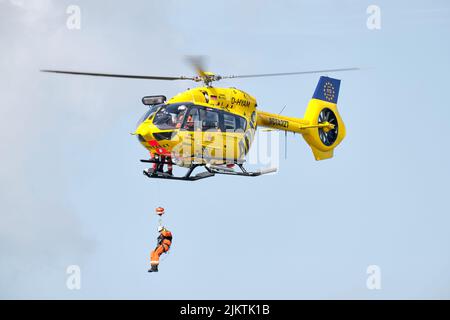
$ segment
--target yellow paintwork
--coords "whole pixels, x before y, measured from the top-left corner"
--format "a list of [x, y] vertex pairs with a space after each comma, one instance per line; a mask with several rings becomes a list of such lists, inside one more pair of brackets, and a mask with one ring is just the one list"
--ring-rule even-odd
[[[211, 157], [220, 159], [235, 160], [242, 159], [247, 153], [250, 146], [239, 149], [239, 142], [243, 143], [245, 134], [250, 137], [249, 142], [253, 140], [255, 129], [251, 127], [250, 123], [255, 123], [256, 121], [251, 122], [252, 113], [255, 119], [256, 102], [255, 98], [239, 89], [231, 88], [198, 87], [181, 93], [168, 100], [166, 104], [186, 102], [191, 102], [197, 105], [224, 111], [244, 117], [247, 122], [247, 127], [245, 132], [213, 132], [209, 131], [205, 132], [200, 131], [196, 132], [180, 130], [159, 130], [152, 122], [152, 118], [146, 120], [140, 124], [135, 133], [144, 137], [145, 141], [141, 142], [151, 153], [159, 153], [159, 147], [150, 145], [149, 141], [155, 140], [153, 134], [161, 132], [176, 131], [177, 133], [172, 140], [163, 140], [158, 142], [159, 146], [163, 148], [171, 153], [176, 151], [183, 154], [184, 165], [188, 166], [192, 161], [203, 162], [201, 157], [191, 157], [183, 153], [202, 154], [206, 153]], [[218, 164], [225, 162], [222, 160], [212, 161]], [[182, 147], [182, 152], [178, 149]]]
[[[178, 160], [176, 164], [182, 166], [189, 166], [192, 162], [205, 163], [205, 159], [200, 154], [207, 154], [210, 158], [209, 163], [220, 164], [225, 162], [242, 160], [248, 152], [254, 137], [257, 126], [265, 127], [273, 129], [298, 133], [302, 135], [311, 148], [317, 161], [333, 157], [333, 149], [345, 138], [345, 126], [337, 110], [336, 104], [316, 99], [310, 100], [303, 118], [294, 118], [257, 110], [256, 99], [249, 94], [235, 88], [198, 87], [180, 93], [168, 100], [166, 104], [179, 103], [193, 103], [197, 105], [220, 110], [244, 117], [247, 121], [245, 132], [198, 131], [174, 130], [161, 130], [152, 124], [153, 116], [140, 124], [134, 133], [144, 138], [140, 143], [151, 153], [156, 154], [169, 155]], [[324, 145], [320, 139], [318, 130], [319, 126], [325, 130], [333, 129], [333, 125], [326, 122], [319, 124], [318, 119], [319, 114], [323, 108], [330, 108], [338, 118], [339, 127], [337, 140], [330, 146]], [[171, 140], [160, 140], [155, 144], [154, 133], [168, 132], [169, 131], [175, 132]], [[150, 145], [152, 140], [154, 145]]]
[[[308, 105], [303, 119], [284, 116], [261, 111], [258, 112], [257, 122], [259, 126], [267, 127], [280, 130], [298, 133], [302, 134], [304, 138], [311, 148], [316, 159], [317, 160], [324, 160], [332, 157], [334, 148], [343, 140], [346, 134], [346, 130], [343, 121], [338, 112], [336, 104], [316, 99], [311, 99]], [[339, 127], [339, 131], [337, 139], [332, 146], [325, 146], [320, 139], [317, 128], [322, 127], [326, 130], [327, 128], [333, 128], [332, 124], [326, 123], [318, 124], [318, 118], [319, 114], [323, 108], [327, 108], [333, 111], [338, 119]]]

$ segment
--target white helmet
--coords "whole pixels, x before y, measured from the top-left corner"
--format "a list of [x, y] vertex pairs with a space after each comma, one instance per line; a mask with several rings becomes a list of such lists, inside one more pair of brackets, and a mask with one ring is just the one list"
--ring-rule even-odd
[[160, 232], [165, 228], [162, 226], [158, 226], [158, 230], [157, 228], [158, 232]]

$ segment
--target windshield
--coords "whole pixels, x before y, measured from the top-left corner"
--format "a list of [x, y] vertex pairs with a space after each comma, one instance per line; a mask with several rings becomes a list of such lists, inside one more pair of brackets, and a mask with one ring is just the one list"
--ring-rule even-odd
[[162, 130], [172, 129], [176, 129], [180, 128], [184, 118], [187, 108], [187, 106], [183, 104], [169, 104], [159, 110], [154, 117], [153, 124]]
[[137, 127], [143, 122], [149, 118], [161, 105], [151, 105], [148, 110], [143, 114], [137, 123], [136, 127]]

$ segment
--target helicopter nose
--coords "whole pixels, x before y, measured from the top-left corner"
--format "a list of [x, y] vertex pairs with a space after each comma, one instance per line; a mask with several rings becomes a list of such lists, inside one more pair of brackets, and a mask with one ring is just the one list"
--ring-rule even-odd
[[140, 134], [136, 134], [137, 138], [138, 138], [139, 142], [143, 143], [146, 142], [145, 138]]
[[135, 134], [140, 142], [143, 143], [148, 142], [146, 141], [152, 140], [151, 134], [147, 126], [143, 124], [142, 124], [136, 129]]

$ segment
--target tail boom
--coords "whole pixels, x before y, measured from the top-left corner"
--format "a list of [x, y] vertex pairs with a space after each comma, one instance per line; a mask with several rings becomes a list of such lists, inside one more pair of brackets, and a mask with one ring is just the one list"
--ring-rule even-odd
[[262, 111], [258, 111], [257, 118], [257, 125], [277, 130], [300, 133], [311, 148], [316, 160], [321, 160], [328, 159], [333, 157], [334, 148], [344, 139], [346, 132], [344, 123], [337, 109], [337, 103], [340, 85], [340, 80], [327, 77], [321, 77], [312, 98], [309, 102], [303, 118], [294, 118], [266, 112]]
[[309, 120], [284, 116], [279, 115], [262, 111], [258, 111], [257, 125], [263, 127], [270, 128], [274, 130], [288, 131], [289, 132], [304, 134], [306, 129], [323, 128], [333, 129], [334, 125], [328, 122], [322, 123], [311, 124]]
[[306, 126], [310, 125], [309, 121], [304, 119], [284, 116], [263, 111], [258, 111], [257, 116], [257, 125], [263, 127], [270, 128], [276, 130], [288, 131], [291, 132], [300, 133], [305, 129], [301, 129]]

